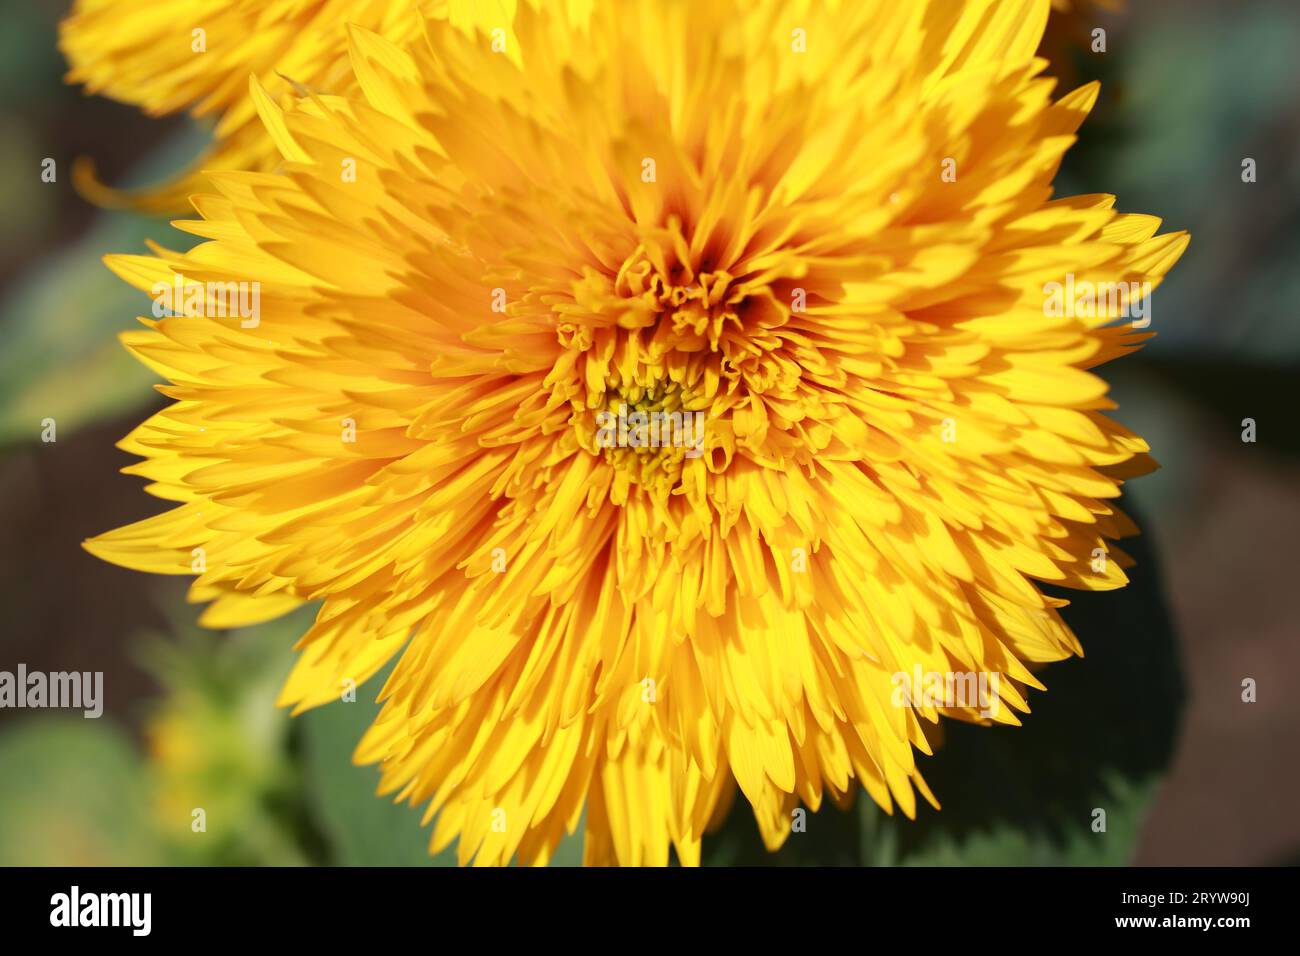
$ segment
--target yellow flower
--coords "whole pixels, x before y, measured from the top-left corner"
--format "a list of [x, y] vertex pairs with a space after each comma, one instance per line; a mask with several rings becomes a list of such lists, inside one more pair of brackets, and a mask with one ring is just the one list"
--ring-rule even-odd
[[[190, 169], [171, 181], [133, 194], [110, 189], [98, 182], [92, 162], [82, 158], [75, 166], [76, 181], [83, 194], [103, 205], [129, 205], [156, 212], [185, 210], [190, 193], [208, 190], [199, 170], [244, 169], [271, 171], [281, 159], [246, 93], [250, 73], [280, 95], [295, 88], [345, 93], [356, 89], [347, 58], [346, 23], [378, 31], [398, 43], [414, 39], [421, 29], [420, 0], [77, 0], [69, 17], [60, 24], [60, 47], [70, 64], [67, 80], [160, 117], [185, 111], [198, 118], [216, 117], [215, 144]], [[422, 5], [431, 12], [446, 5], [428, 2]]]
[[[359, 95], [310, 97], [283, 111], [257, 86], [256, 105], [285, 159], [280, 173], [220, 173], [185, 229], [209, 240], [188, 254], [109, 257], [123, 278], [165, 299], [175, 283], [259, 283], [260, 309], [230, 309], [221, 284], [124, 339], [175, 401], [124, 439], [151, 491], [176, 507], [86, 543], [101, 558], [149, 572], [198, 575], [192, 593], [212, 626], [252, 624], [310, 600], [323, 602], [281, 699], [301, 709], [327, 703], [395, 658], [382, 713], [356, 755], [382, 765], [382, 791], [429, 808], [435, 851], [458, 839], [461, 860], [543, 862], [584, 813], [588, 863], [698, 863], [701, 838], [740, 788], [772, 850], [786, 840], [796, 808], [848, 801], [862, 786], [881, 807], [914, 815], [917, 794], [934, 803], [915, 762], [941, 717], [1017, 724], [1033, 665], [1079, 653], [1077, 641], [1036, 582], [1093, 590], [1123, 586], [1125, 556], [1107, 541], [1136, 530], [1114, 504], [1124, 479], [1151, 469], [1144, 440], [1108, 419], [1107, 384], [1090, 370], [1137, 347], [1148, 335], [1119, 316], [1140, 300], [1088, 296], [1112, 283], [1158, 283], [1187, 245], [1186, 234], [1157, 235], [1159, 219], [1116, 213], [1109, 195], [1051, 199], [1051, 179], [1098, 93], [1094, 84], [1054, 101], [1035, 55], [1049, 0], [954, 3], [628, 0], [594, 9], [519, 6], [510, 34], [429, 23], [426, 38], [404, 51], [363, 29], [349, 33]], [[901, 674], [989, 677], [992, 701], [898, 695]], [[646, 441], [651, 414], [676, 412], [675, 424]]]

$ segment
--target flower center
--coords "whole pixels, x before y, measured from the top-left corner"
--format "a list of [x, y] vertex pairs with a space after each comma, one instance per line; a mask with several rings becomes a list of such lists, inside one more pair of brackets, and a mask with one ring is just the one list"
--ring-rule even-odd
[[717, 473], [728, 467], [739, 448], [755, 461], [776, 463], [792, 443], [784, 439], [774, 455], [767, 442], [770, 425], [785, 430], [794, 422], [783, 414], [769, 414], [769, 402], [783, 409], [807, 390], [796, 350], [804, 336], [791, 322], [791, 282], [770, 272], [756, 274], [741, 263], [714, 261], [707, 251], [691, 252], [679, 226], [675, 223], [641, 242], [613, 274], [589, 269], [573, 288], [573, 300], [558, 307], [557, 339], [571, 353], [564, 397], [572, 408], [571, 422], [583, 447], [604, 457], [626, 481], [666, 494], [679, 490], [684, 472], [695, 467]]

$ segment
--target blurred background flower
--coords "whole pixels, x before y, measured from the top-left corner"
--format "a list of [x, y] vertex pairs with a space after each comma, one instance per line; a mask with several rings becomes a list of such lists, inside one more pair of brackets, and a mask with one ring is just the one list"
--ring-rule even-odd
[[[72, 175], [83, 193], [103, 205], [124, 205], [155, 212], [187, 212], [186, 196], [205, 187], [201, 171], [220, 169], [272, 169], [280, 159], [247, 94], [250, 74], [274, 95], [286, 94], [294, 83], [311, 90], [330, 89], [353, 78], [346, 62], [346, 24], [357, 24], [401, 43], [416, 37], [422, 25], [417, 0], [264, 0], [254, 3], [201, 0], [76, 0], [68, 17], [60, 23], [59, 44], [69, 63], [68, 81], [82, 84], [87, 91], [140, 107], [152, 117], [187, 111], [196, 119], [216, 117], [211, 145], [183, 176], [127, 194], [107, 187], [97, 179], [91, 157], [78, 158]], [[177, 43], [176, 23], [187, 24]], [[207, 54], [198, 69], [194, 55]], [[215, 46], [206, 48], [210, 33]]]
[[313, 834], [296, 830], [306, 816], [296, 803], [301, 797], [300, 769], [288, 758], [289, 723], [273, 704], [288, 653], [257, 635], [242, 631], [217, 640], [185, 619], [193, 616], [183, 607], [172, 614], [175, 639], [157, 636], [143, 640], [138, 658], [159, 683], [162, 695], [147, 707], [143, 728], [152, 796], [152, 815], [169, 847], [179, 857], [196, 862], [239, 865], [307, 863], [306, 847]]
[[[1300, 821], [1292, 811], [1300, 770], [1288, 757], [1300, 728], [1300, 700], [1279, 687], [1279, 675], [1300, 671], [1292, 590], [1294, 542], [1300, 535], [1300, 434], [1290, 398], [1300, 356], [1300, 108], [1295, 50], [1300, 8], [1287, 1], [1148, 0], [1120, 14], [1098, 13], [1108, 32], [1106, 54], [1075, 48], [1077, 80], [1102, 79], [1102, 98], [1058, 180], [1058, 194], [1106, 191], [1196, 236], [1181, 265], [1155, 296], [1154, 342], [1108, 372], [1122, 421], [1149, 440], [1163, 469], [1125, 488], [1145, 535], [1134, 544], [1133, 587], [1091, 601], [1079, 596], [1067, 613], [1089, 656], [1055, 666], [1022, 729], [950, 728], [944, 747], [921, 765], [933, 788], [948, 795], [942, 813], [922, 812], [916, 824], [885, 818], [865, 799], [848, 815], [828, 807], [769, 861], [748, 811], [735, 813], [705, 849], [705, 863], [1041, 863], [1256, 864], [1300, 861]], [[208, 132], [182, 119], [157, 120], [64, 84], [56, 30], [67, 0], [0, 0], [6, 30], [0, 32], [0, 389], [0, 669], [103, 670], [106, 716], [86, 721], [77, 713], [0, 710], [0, 864], [305, 863], [448, 865], [455, 850], [429, 860], [418, 812], [374, 798], [377, 771], [350, 765], [351, 748], [374, 716], [378, 674], [356, 696], [289, 721], [273, 704], [301, 618], [228, 634], [192, 631], [198, 609], [182, 605], [186, 580], [157, 580], [100, 563], [78, 548], [82, 538], [155, 509], [135, 479], [115, 473], [133, 460], [112, 445], [157, 405], [152, 378], [115, 341], [139, 310], [139, 297], [99, 263], [104, 250], [142, 251], [146, 237], [183, 248], [186, 238], [157, 219], [89, 207], [68, 181], [73, 158], [93, 154], [106, 182], [141, 185], [178, 173], [206, 147]], [[1105, 835], [1088, 829], [1095, 807], [1109, 809]], [[1242, 419], [1256, 419], [1259, 442], [1242, 443]], [[57, 160], [56, 183], [39, 181], [44, 157]], [[1241, 702], [1245, 678], [1258, 680], [1258, 703]], [[40, 441], [44, 418], [57, 421], [57, 443]], [[191, 830], [193, 808], [206, 809], [206, 832]], [[555, 863], [576, 863], [582, 847], [567, 845]], [[1254, 159], [1259, 181], [1242, 182], [1244, 159]]]

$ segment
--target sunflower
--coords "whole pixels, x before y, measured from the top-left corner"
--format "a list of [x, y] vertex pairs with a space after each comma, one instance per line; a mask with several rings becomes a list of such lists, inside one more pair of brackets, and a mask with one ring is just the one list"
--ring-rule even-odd
[[[132, 192], [109, 188], [99, 181], [92, 159], [81, 156], [74, 165], [74, 180], [81, 193], [102, 206], [127, 206], [154, 213], [186, 209], [189, 195], [205, 188], [202, 171], [226, 169], [273, 170], [282, 158], [244, 91], [250, 73], [282, 97], [319, 89], [338, 94], [357, 91], [348, 61], [345, 23], [373, 30], [401, 45], [419, 35], [422, 15], [443, 18], [462, 29], [496, 23], [507, 34], [516, 0], [132, 0], [75, 0], [72, 12], [59, 26], [59, 45], [69, 64], [67, 81], [140, 108], [154, 117], [186, 112], [198, 119], [216, 117], [215, 144], [179, 175], [161, 184]], [[1067, 56], [1093, 7], [1115, 12], [1124, 0], [1050, 0], [1058, 13], [1044, 43], [1044, 55], [1054, 62]], [[572, 10], [585, 11], [591, 0], [565, 0]]]
[[[1084, 288], [1159, 282], [1188, 243], [1152, 217], [1117, 213], [1110, 195], [1052, 199], [1052, 177], [1098, 94], [1094, 84], [1054, 100], [1037, 49], [1049, 0], [952, 3], [629, 0], [616, 5], [518, 6], [511, 25], [460, 31], [437, 19], [405, 50], [360, 27], [348, 31], [357, 94], [306, 96], [283, 108], [256, 83], [252, 97], [284, 160], [278, 172], [218, 172], [183, 229], [207, 240], [188, 253], [108, 257], [115, 272], [144, 290], [186, 289], [181, 308], [123, 336], [128, 349], [166, 378], [171, 403], [122, 441], [169, 511], [87, 541], [93, 554], [135, 570], [196, 575], [191, 594], [211, 627], [244, 626], [320, 601], [281, 700], [299, 710], [327, 703], [394, 660], [379, 715], [355, 755], [382, 768], [380, 792], [427, 808], [434, 852], [456, 842], [462, 863], [543, 862], [583, 820], [588, 864], [698, 864], [702, 836], [742, 793], [770, 850], [781, 846], [801, 813], [866, 792], [887, 812], [936, 802], [917, 768], [944, 718], [1017, 724], [1037, 666], [1081, 651], [1041, 583], [1096, 591], [1123, 586], [1128, 558], [1110, 541], [1136, 530], [1115, 504], [1124, 480], [1152, 469], [1146, 442], [1108, 418], [1107, 385], [1091, 369], [1135, 349], [1150, 334], [1121, 319], [1130, 301], [1085, 297]], [[897, 695], [899, 674], [990, 676], [992, 702]], [[213, 307], [217, 291], [258, 282], [257, 321]], [[1070, 299], [1049, 309], [1046, 291], [1064, 284]]]
[[[70, 15], [60, 25], [59, 45], [70, 65], [67, 80], [160, 117], [185, 111], [197, 118], [216, 117], [215, 144], [190, 169], [169, 182], [133, 193], [111, 190], [98, 181], [92, 161], [81, 158], [73, 169], [81, 192], [102, 205], [127, 205], [154, 212], [187, 209], [187, 196], [206, 187], [199, 170], [238, 169], [271, 170], [281, 159], [246, 93], [250, 73], [280, 95], [298, 89], [354, 90], [353, 75], [348, 65], [345, 23], [355, 23], [403, 43], [419, 35], [421, 21], [419, 0], [83, 0], [77, 0]], [[446, 2], [422, 4], [431, 12], [444, 8]]]

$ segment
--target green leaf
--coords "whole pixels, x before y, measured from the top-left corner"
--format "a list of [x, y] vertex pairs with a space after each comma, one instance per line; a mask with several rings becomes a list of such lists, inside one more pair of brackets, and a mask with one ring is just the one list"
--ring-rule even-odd
[[864, 848], [864, 862], [871, 862], [870, 854], [887, 847], [886, 857], [874, 862], [915, 866], [1120, 866], [1131, 864], [1132, 852], [1156, 788], [1153, 779], [1137, 785], [1116, 776], [1110, 783], [1110, 793], [1100, 800], [1099, 808], [1105, 810], [1105, 832], [1093, 830], [1091, 814], [1082, 824], [1071, 827], [1059, 840], [1042, 829], [1023, 828], [1012, 822], [1003, 822], [959, 836], [939, 830], [901, 859], [897, 855], [898, 826], [907, 826], [906, 822], [888, 818], [870, 800], [860, 800], [864, 832], [873, 827], [877, 838]]
[[[372, 699], [384, 684], [392, 665], [358, 689], [356, 702], [337, 701], [315, 709], [294, 719], [304, 739], [308, 804], [319, 827], [333, 845], [337, 862], [344, 865], [457, 866], [458, 862], [455, 844], [430, 858], [428, 852], [432, 829], [421, 827], [423, 809], [393, 803], [391, 796], [377, 796], [380, 773], [375, 766], [355, 766], [351, 760], [355, 746], [381, 709]], [[583, 829], [581, 823], [574, 834], [563, 838], [549, 865], [557, 867], [582, 865]]]
[[456, 866], [454, 846], [431, 858], [428, 853], [430, 831], [421, 827], [421, 813], [417, 808], [391, 803], [391, 797], [376, 796], [379, 774], [377, 767], [353, 765], [352, 756], [356, 744], [380, 711], [373, 698], [387, 676], [387, 670], [358, 689], [355, 701], [337, 701], [295, 717], [295, 729], [303, 736], [308, 803], [317, 825], [331, 843], [336, 863], [357, 866]]

